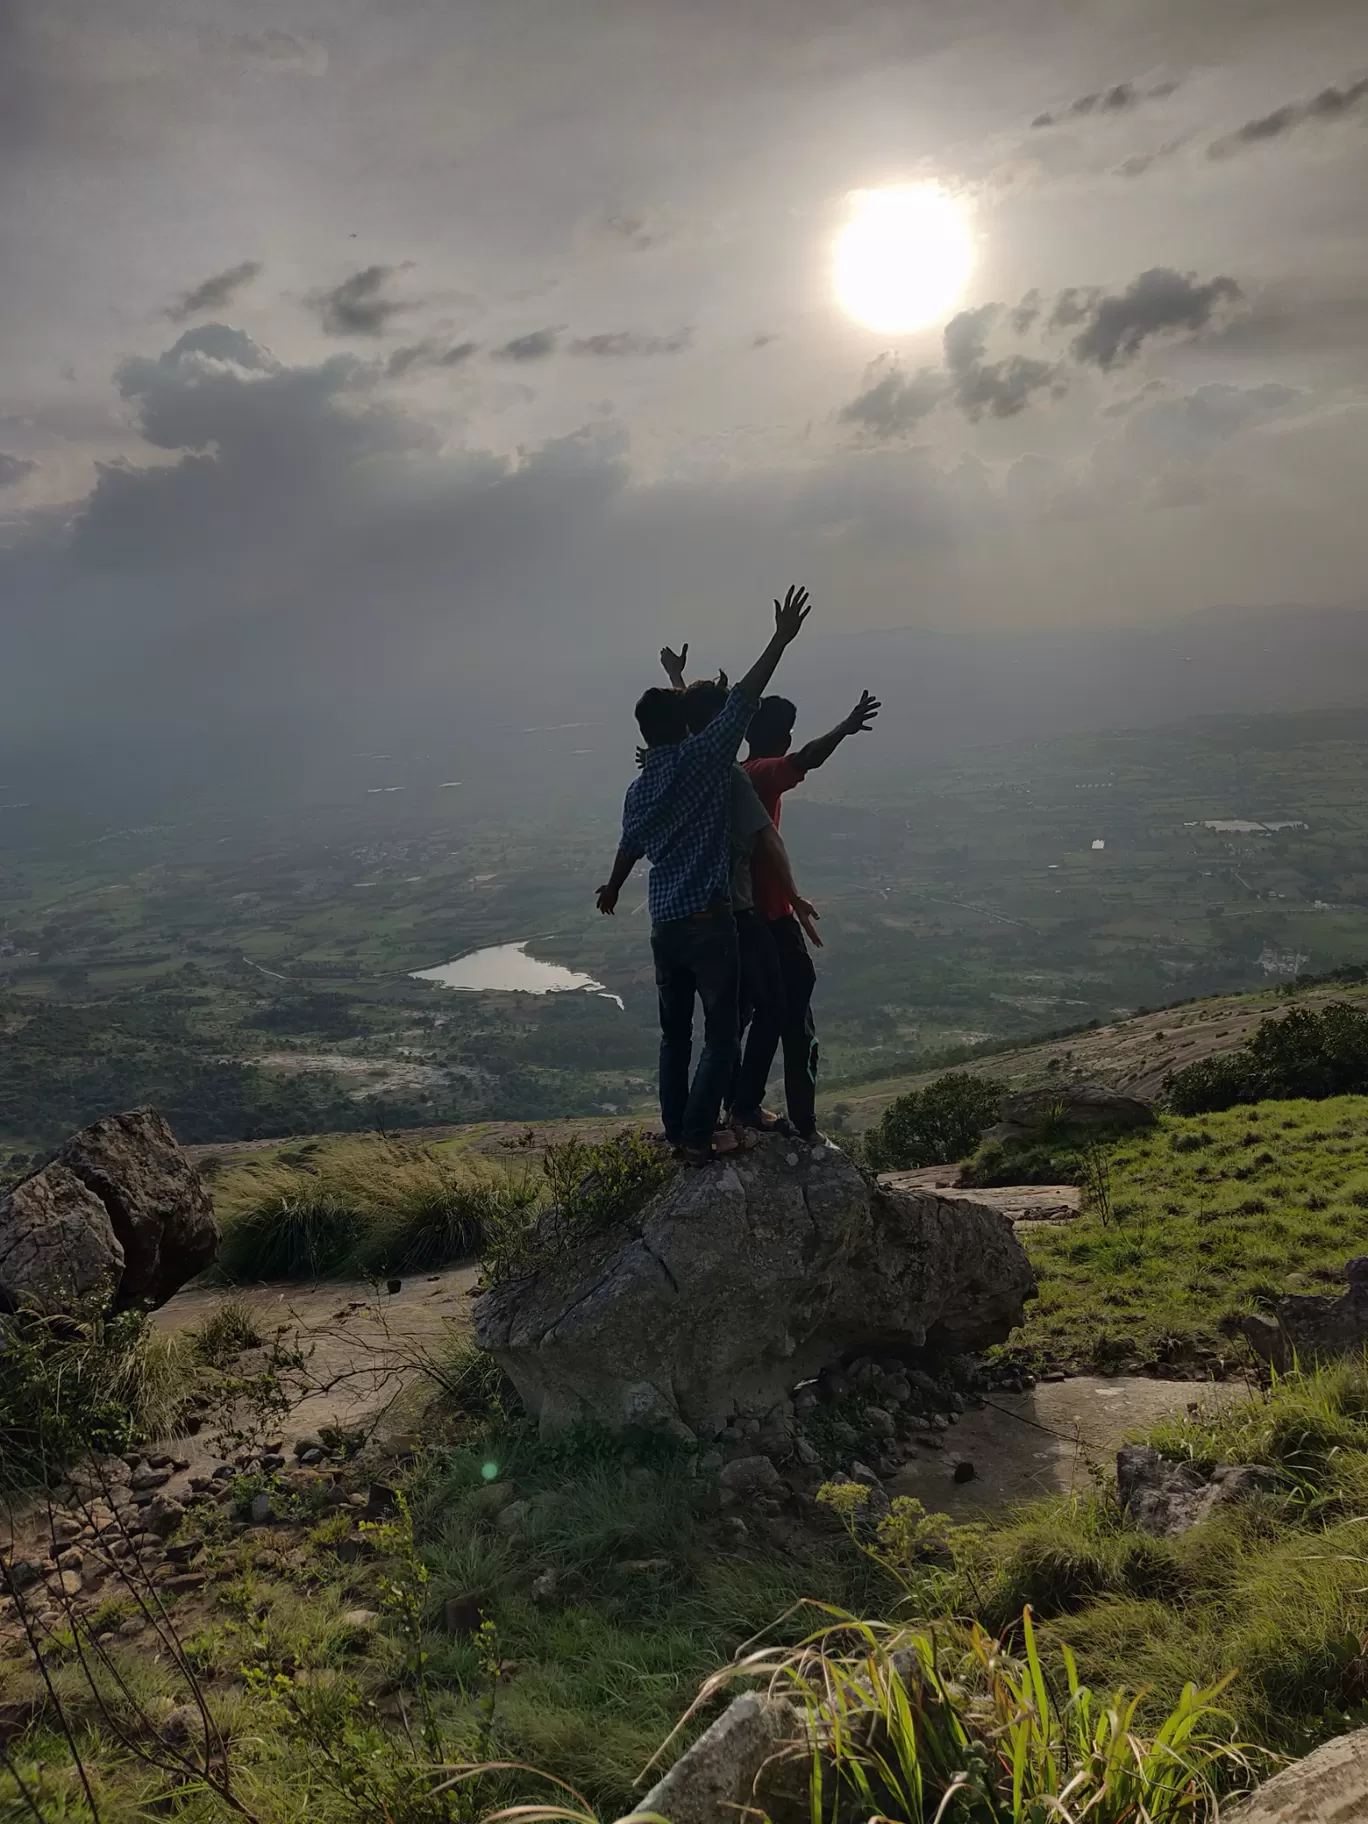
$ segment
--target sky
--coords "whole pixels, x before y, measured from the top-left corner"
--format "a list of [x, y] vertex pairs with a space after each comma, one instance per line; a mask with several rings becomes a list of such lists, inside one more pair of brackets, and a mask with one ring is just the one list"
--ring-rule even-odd
[[[1219, 604], [1367, 605], [1368, 333], [1368, 10], [1348, 0], [687, 0], [0, 0], [0, 721], [11, 739], [63, 730], [256, 729], [290, 715], [359, 716], [368, 704], [476, 714], [534, 679], [552, 696], [603, 670], [648, 681], [662, 639], [717, 650], [768, 632], [769, 598], [792, 580], [810, 585], [824, 632], [907, 627], [1000, 633], [1144, 626]], [[934, 186], [972, 239], [972, 267], [941, 318], [900, 334], [871, 329], [841, 308], [833, 249], [866, 196], [900, 186]]]

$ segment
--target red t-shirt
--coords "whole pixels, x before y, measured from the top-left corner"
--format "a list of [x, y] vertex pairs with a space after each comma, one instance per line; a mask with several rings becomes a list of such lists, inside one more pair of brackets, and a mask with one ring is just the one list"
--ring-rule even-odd
[[[782, 795], [803, 781], [806, 772], [789, 755], [774, 757], [749, 759], [742, 764], [774, 826], [779, 827]], [[752, 887], [755, 910], [761, 918], [774, 919], [790, 914], [793, 908], [768, 859], [756, 853], [752, 863]]]

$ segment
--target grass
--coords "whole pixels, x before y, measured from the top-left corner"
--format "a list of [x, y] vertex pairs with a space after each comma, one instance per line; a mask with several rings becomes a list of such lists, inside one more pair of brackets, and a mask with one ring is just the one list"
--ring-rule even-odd
[[215, 1200], [224, 1232], [217, 1272], [230, 1282], [370, 1276], [428, 1270], [479, 1253], [496, 1222], [528, 1204], [534, 1192], [526, 1174], [509, 1172], [468, 1153], [389, 1140], [334, 1146], [312, 1157], [296, 1154], [294, 1164], [278, 1160], [244, 1165], [215, 1185]]
[[1095, 1209], [1063, 1226], [1020, 1230], [1041, 1289], [1010, 1349], [1026, 1359], [1085, 1368], [1172, 1364], [1199, 1367], [1243, 1359], [1243, 1345], [1235, 1341], [1240, 1315], [1266, 1307], [1286, 1292], [1341, 1290], [1344, 1261], [1368, 1247], [1368, 1098], [1344, 1097], [1320, 1102], [1277, 1101], [1200, 1117], [1164, 1117], [1158, 1126], [1120, 1142], [1109, 1154], [1111, 1216]]

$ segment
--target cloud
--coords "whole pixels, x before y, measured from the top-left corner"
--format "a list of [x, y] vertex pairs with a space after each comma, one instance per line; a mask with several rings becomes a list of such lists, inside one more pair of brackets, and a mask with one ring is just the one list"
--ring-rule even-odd
[[263, 272], [262, 262], [249, 260], [215, 273], [185, 293], [165, 314], [176, 322], [203, 311], [223, 309], [248, 285]]
[[448, 345], [430, 339], [418, 343], [398, 348], [390, 356], [386, 364], [386, 373], [389, 378], [398, 378], [415, 368], [452, 368], [465, 364], [478, 350], [479, 344], [470, 340]]
[[1024, 335], [1033, 327], [1041, 313], [1042, 304], [1041, 295], [1037, 289], [1032, 288], [1008, 314], [1011, 326], [1018, 335]]
[[659, 245], [668, 238], [668, 231], [660, 224], [638, 214], [620, 213], [609, 217], [605, 224], [609, 233], [624, 242], [634, 251], [647, 251]]
[[1154, 267], [1140, 274], [1121, 293], [1108, 295], [1072, 290], [1059, 294], [1051, 320], [1052, 327], [1084, 325], [1070, 347], [1076, 361], [1108, 370], [1133, 358], [1145, 342], [1158, 335], [1184, 330], [1195, 334], [1207, 326], [1225, 305], [1237, 303], [1244, 295], [1235, 279], [1223, 275], [1204, 282], [1170, 268]]
[[1132, 400], [1116, 435], [1099, 444], [1091, 462], [1094, 478], [1115, 505], [1131, 501], [1149, 510], [1194, 505], [1206, 497], [1214, 469], [1251, 433], [1291, 414], [1304, 404], [1307, 394], [1279, 383], [1267, 382], [1247, 387], [1211, 382], [1183, 395], [1147, 399], [1143, 392]]
[[601, 333], [571, 341], [568, 351], [575, 355], [608, 357], [653, 356], [674, 354], [692, 347], [693, 333], [692, 329], [684, 329], [665, 336], [655, 336], [627, 330]]
[[1248, 120], [1232, 133], [1211, 143], [1207, 156], [1218, 159], [1230, 157], [1250, 148], [1278, 139], [1304, 126], [1337, 122], [1357, 111], [1368, 102], [1368, 75], [1342, 87], [1328, 86], [1309, 99], [1285, 104], [1265, 115]]
[[273, 27], [259, 31], [235, 35], [232, 41], [233, 47], [244, 57], [276, 70], [296, 69], [311, 74], [324, 74], [329, 66], [326, 48], [315, 40], [305, 40], [287, 31]]
[[553, 327], [546, 327], [514, 338], [492, 352], [495, 358], [519, 362], [527, 362], [541, 360], [552, 354], [558, 345], [559, 331]]
[[[1034, 394], [1058, 383], [1057, 369], [1054, 363], [1015, 354], [991, 362], [986, 359], [988, 335], [1001, 313], [1001, 306], [992, 303], [960, 313], [946, 325], [943, 336], [946, 369], [950, 378], [950, 392], [955, 404], [971, 422], [977, 422], [986, 413], [999, 418], [1014, 416], [1024, 409]], [[1016, 311], [1009, 314], [1015, 324]]]
[[1149, 86], [1138, 85], [1128, 81], [1082, 95], [1061, 108], [1040, 113], [1031, 122], [1032, 129], [1044, 129], [1069, 121], [1096, 115], [1113, 115], [1131, 111], [1147, 101], [1164, 98], [1175, 92], [1180, 85], [1176, 80], [1165, 80]]
[[909, 376], [895, 355], [882, 355], [870, 364], [865, 373], [866, 388], [840, 411], [839, 421], [857, 426], [879, 440], [903, 436], [935, 410], [945, 396], [946, 380], [938, 370], [924, 367]]
[[349, 276], [331, 290], [314, 293], [309, 300], [318, 311], [323, 330], [332, 335], [382, 335], [394, 316], [417, 307], [412, 303], [387, 298], [382, 292], [397, 268], [376, 264], [363, 269]]
[[0, 451], [0, 489], [16, 485], [38, 470], [40, 465], [37, 461], [19, 456], [10, 452]]

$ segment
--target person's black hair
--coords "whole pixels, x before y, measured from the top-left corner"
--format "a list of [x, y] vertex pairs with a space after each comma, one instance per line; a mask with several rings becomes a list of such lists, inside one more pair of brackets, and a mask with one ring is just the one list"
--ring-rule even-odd
[[689, 684], [683, 694], [684, 712], [690, 734], [700, 732], [712, 722], [726, 704], [728, 693], [727, 685], [721, 680], [701, 679]]
[[762, 756], [781, 754], [787, 750], [798, 711], [794, 702], [777, 695], [770, 695], [762, 698], [748, 725], [748, 740], [751, 750]]
[[635, 708], [636, 719], [646, 748], [677, 744], [685, 740], [690, 731], [685, 714], [683, 694], [674, 690], [662, 687], [654, 687], [647, 690], [638, 701]]

